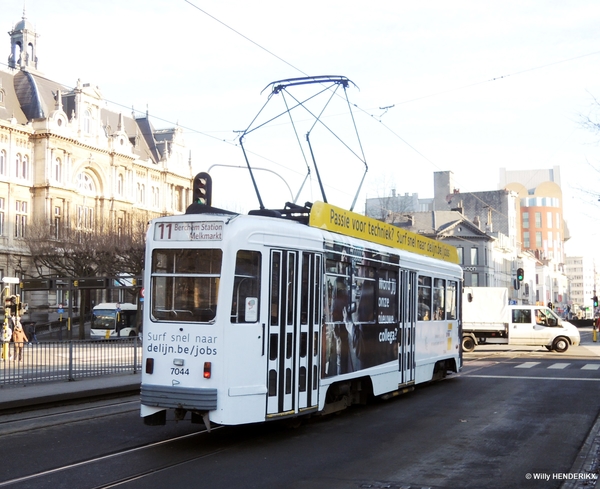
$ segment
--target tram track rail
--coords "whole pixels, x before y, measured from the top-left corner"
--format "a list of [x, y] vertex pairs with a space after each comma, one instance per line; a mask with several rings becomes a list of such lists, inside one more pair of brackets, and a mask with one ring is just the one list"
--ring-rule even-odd
[[[187, 457], [176, 457], [158, 466], [151, 464], [127, 464], [131, 469], [130, 473], [125, 474], [115, 471], [108, 474], [100, 469], [107, 463], [120, 458], [143, 460], [149, 459], [145, 454], [149, 451], [161, 448], [171, 444], [184, 443], [207, 434], [206, 428], [199, 431], [117, 451], [113, 453], [101, 455], [84, 460], [48, 469], [0, 482], [0, 488], [6, 487], [17, 488], [27, 488], [48, 487], [52, 480], [67, 480], [69, 472], [83, 471], [87, 474], [102, 472], [106, 480], [96, 483], [89, 478], [91, 483], [87, 489], [106, 489], [120, 486], [134, 480], [138, 480], [184, 464], [215, 455], [226, 450], [226, 445], [204, 451], [199, 454], [194, 451], [189, 451]], [[211, 431], [219, 430], [224, 427], [214, 427]]]
[[90, 401], [83, 403], [79, 400], [77, 404], [71, 403], [58, 403], [34, 409], [21, 411], [15, 410], [5, 413], [0, 413], [0, 433], [4, 435], [15, 434], [65, 424], [96, 418], [106, 417], [122, 413], [139, 411], [139, 396], [128, 396], [126, 397]]

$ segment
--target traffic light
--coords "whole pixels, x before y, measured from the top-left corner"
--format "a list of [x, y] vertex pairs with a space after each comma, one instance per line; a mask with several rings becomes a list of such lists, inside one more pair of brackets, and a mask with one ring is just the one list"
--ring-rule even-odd
[[523, 281], [524, 277], [524, 272], [523, 268], [518, 268], [517, 271], [517, 279], [519, 282]]
[[594, 307], [598, 307], [598, 298], [599, 297], [595, 296], [593, 298], [593, 303]]
[[209, 174], [205, 172], [199, 172], [195, 177], [193, 183], [193, 202], [196, 203], [205, 205], [210, 206], [211, 204], [212, 184], [212, 180]]

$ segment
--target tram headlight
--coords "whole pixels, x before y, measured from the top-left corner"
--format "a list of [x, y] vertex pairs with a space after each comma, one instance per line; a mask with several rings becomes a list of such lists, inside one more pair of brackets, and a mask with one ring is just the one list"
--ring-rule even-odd
[[211, 369], [212, 367], [211, 362], [204, 362], [204, 364], [203, 377], [206, 379], [210, 379], [211, 377]]
[[176, 366], [180, 366], [180, 367], [184, 366], [184, 359], [179, 359], [177, 358], [173, 360], [173, 364]]

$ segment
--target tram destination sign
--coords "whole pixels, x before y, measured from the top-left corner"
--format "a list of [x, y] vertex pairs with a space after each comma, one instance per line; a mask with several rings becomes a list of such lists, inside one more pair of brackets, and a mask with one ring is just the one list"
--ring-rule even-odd
[[456, 248], [450, 245], [368, 217], [322, 202], [315, 202], [311, 208], [309, 224], [314, 227], [388, 246], [431, 257], [453, 263], [458, 263], [458, 254]]
[[154, 224], [154, 239], [158, 241], [221, 241], [223, 237], [224, 222], [220, 221], [205, 221], [203, 222], [158, 222]]

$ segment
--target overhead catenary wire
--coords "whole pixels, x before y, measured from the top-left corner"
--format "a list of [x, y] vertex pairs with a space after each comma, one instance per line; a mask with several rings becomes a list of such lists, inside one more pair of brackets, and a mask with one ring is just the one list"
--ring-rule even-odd
[[[428, 94], [418, 97], [397, 102], [392, 105], [401, 105], [446, 93], [500, 80], [556, 65], [599, 54], [600, 50], [580, 55], [537, 66], [490, 78], [476, 82], [449, 89]], [[229, 30], [298, 72], [307, 75], [304, 71], [277, 54], [261, 45], [242, 33], [203, 9], [199, 7], [189, 0], [185, 0], [189, 5]], [[237, 142], [222, 138], [205, 131], [201, 131], [189, 126], [171, 122], [166, 119], [152, 115], [155, 120], [171, 124], [175, 124], [182, 129], [217, 141], [220, 141], [233, 146], [237, 146]], [[382, 123], [376, 116], [370, 114], [370, 117], [377, 121], [390, 132], [390, 133], [431, 165], [439, 170], [440, 167], [397, 133], [396, 131]], [[130, 109], [130, 107], [113, 101], [106, 100], [116, 106]], [[279, 163], [266, 159], [274, 164], [284, 167]], [[385, 109], [391, 108], [390, 105], [386, 105]], [[290, 172], [294, 170], [285, 166]], [[361, 108], [355, 105], [356, 109], [363, 110]], [[494, 211], [498, 212], [495, 208]]]
[[[354, 103], [354, 107], [368, 115], [373, 119], [377, 121], [398, 139], [435, 168], [442, 171], [440, 167], [388, 126], [381, 121], [381, 117], [391, 108], [395, 106], [410, 103], [443, 94], [465, 89], [484, 84], [503, 80], [530, 72], [547, 68], [553, 66], [600, 54], [600, 51], [593, 51], [593, 52], [575, 56], [568, 58], [521, 70], [470, 83], [449, 89], [402, 101], [380, 107], [384, 111], [378, 118], [371, 114]], [[262, 50], [271, 55], [301, 73], [307, 75], [304, 71], [253, 40], [242, 34], [237, 30], [227, 24], [199, 7], [189, 0], [184, 0], [190, 5], [233, 32], [247, 40]], [[492, 211], [504, 217], [508, 217], [497, 209], [490, 207]], [[483, 203], [489, 205], [471, 192], [465, 192], [472, 195]]]

